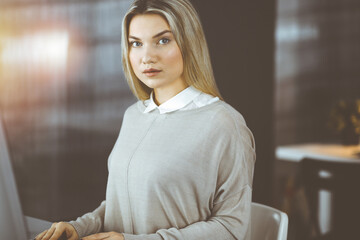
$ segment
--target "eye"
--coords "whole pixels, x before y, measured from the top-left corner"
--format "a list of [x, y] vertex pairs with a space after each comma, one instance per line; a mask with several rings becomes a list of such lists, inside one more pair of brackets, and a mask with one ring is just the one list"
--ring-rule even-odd
[[159, 40], [159, 44], [163, 45], [169, 43], [170, 41], [171, 40], [167, 38], [163, 38]]
[[138, 47], [142, 46], [142, 44], [140, 42], [136, 41], [131, 41], [130, 44], [130, 46], [135, 48]]

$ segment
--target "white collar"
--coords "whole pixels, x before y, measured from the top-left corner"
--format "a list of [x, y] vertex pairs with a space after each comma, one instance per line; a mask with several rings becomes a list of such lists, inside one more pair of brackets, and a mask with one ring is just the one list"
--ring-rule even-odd
[[153, 91], [151, 94], [149, 99], [144, 101], [144, 103], [146, 107], [143, 113], [147, 113], [152, 111], [157, 108], [161, 114], [172, 112], [180, 109], [184, 107], [190, 103], [197, 97], [202, 93], [202, 92], [191, 86], [189, 86], [189, 87], [185, 89], [159, 106], [156, 105], [153, 98]]

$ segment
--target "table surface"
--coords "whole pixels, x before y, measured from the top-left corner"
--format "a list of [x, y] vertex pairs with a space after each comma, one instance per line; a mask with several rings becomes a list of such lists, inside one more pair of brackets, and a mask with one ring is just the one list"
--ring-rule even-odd
[[296, 162], [300, 162], [303, 158], [308, 157], [314, 158], [319, 160], [330, 161], [344, 162], [355, 163], [360, 163], [360, 145], [345, 146], [340, 144], [331, 144], [311, 143], [306, 144], [302, 144], [279, 146], [276, 149], [276, 158], [279, 160]]

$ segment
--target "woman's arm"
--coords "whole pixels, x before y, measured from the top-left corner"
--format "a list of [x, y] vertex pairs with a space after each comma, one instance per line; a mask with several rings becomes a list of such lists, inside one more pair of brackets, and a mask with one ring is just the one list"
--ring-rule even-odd
[[78, 234], [79, 238], [102, 231], [104, 222], [105, 207], [106, 203], [105, 200], [100, 204], [101, 205], [92, 212], [88, 213], [87, 213], [82, 216], [77, 218], [75, 221], [71, 221], [69, 222], [76, 230]]
[[51, 228], [48, 229], [37, 235], [35, 239], [38, 240], [50, 240], [61, 239], [65, 238], [69, 240], [77, 240], [83, 236], [91, 234], [99, 231], [102, 229], [105, 209], [105, 201], [103, 201], [99, 207], [92, 212], [86, 214], [79, 218], [75, 221], [67, 222], [57, 222], [52, 224]]

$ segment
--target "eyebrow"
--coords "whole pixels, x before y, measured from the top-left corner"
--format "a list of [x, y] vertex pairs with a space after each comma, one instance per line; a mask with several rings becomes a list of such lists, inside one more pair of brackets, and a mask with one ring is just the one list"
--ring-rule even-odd
[[[166, 33], [173, 33], [169, 30], [165, 30], [163, 31], [158, 33], [151, 38], [156, 38]], [[133, 36], [129, 35], [129, 38], [134, 38], [132, 39], [140, 40], [140, 38]]]

